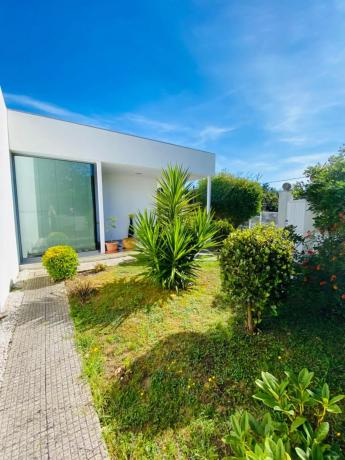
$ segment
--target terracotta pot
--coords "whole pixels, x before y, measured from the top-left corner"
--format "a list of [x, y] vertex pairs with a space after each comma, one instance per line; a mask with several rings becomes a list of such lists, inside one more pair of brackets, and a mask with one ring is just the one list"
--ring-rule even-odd
[[136, 242], [134, 238], [130, 237], [128, 238], [124, 238], [122, 241], [122, 245], [123, 249], [132, 250], [135, 248]]
[[116, 242], [107, 242], [105, 243], [106, 249], [106, 253], [114, 253], [118, 251], [118, 243]]

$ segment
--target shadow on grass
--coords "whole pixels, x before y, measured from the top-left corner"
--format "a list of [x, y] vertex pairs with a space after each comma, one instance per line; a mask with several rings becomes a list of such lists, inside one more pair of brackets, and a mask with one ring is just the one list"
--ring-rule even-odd
[[129, 260], [125, 260], [119, 263], [118, 266], [127, 267], [125, 266], [133, 267], [137, 266], [138, 267], [142, 267], [144, 271], [145, 268], [142, 262], [139, 260], [134, 256], [133, 255], [133, 259]]
[[[256, 412], [263, 412], [265, 408], [253, 400], [254, 382], [263, 369], [281, 377], [285, 369], [296, 372], [306, 366], [322, 380], [327, 379], [333, 391], [344, 391], [343, 384], [345, 372], [345, 346], [344, 323], [333, 317], [325, 319], [309, 316], [301, 309], [295, 309], [291, 315], [291, 306], [279, 317], [273, 318], [264, 324], [262, 332], [255, 336], [245, 335], [242, 318], [235, 318], [232, 324], [226, 326], [220, 325], [204, 333], [190, 332], [182, 332], [170, 335], [126, 368], [126, 372], [119, 378], [115, 376], [109, 378], [102, 411], [108, 420], [113, 420], [115, 425], [121, 432], [136, 433], [140, 432], [150, 437], [170, 428], [187, 426], [192, 419], [203, 417], [216, 420], [220, 429], [225, 426], [229, 416], [237, 409], [246, 408]], [[340, 423], [344, 423], [344, 416], [340, 416]]]
[[75, 298], [71, 297], [71, 312], [80, 329], [83, 330], [98, 326], [103, 327], [111, 326], [115, 328], [122, 324], [125, 319], [140, 309], [148, 311], [157, 303], [164, 303], [169, 297], [171, 293], [160, 289], [140, 276], [136, 277], [126, 278], [120, 278], [108, 283], [104, 284], [92, 298], [92, 301], [82, 304]]

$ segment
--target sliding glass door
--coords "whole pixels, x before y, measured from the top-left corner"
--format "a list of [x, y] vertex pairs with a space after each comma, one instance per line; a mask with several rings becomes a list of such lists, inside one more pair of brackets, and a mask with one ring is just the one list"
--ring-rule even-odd
[[77, 251], [88, 251], [96, 249], [95, 213], [94, 194], [94, 166], [91, 164], [52, 159], [14, 155], [14, 168], [16, 189], [17, 209], [22, 256], [23, 259], [42, 255], [47, 248], [58, 244], [65, 244], [73, 246]]

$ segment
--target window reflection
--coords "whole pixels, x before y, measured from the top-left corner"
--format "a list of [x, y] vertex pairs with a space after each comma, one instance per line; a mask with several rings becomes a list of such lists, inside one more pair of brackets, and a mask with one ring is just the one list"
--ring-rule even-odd
[[18, 214], [22, 253], [23, 259], [41, 255], [48, 247], [59, 244], [69, 244], [79, 251], [96, 250], [94, 203], [94, 167], [90, 164], [60, 160], [14, 155]]

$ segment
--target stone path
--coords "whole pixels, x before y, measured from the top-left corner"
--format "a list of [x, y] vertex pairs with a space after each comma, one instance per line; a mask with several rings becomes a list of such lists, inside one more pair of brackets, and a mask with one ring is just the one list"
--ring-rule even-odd
[[68, 313], [68, 306], [64, 284], [52, 284], [46, 276], [37, 277], [34, 272], [31, 278], [24, 281], [22, 303], [16, 314], [16, 323], [0, 390], [0, 459], [52, 459], [56, 460], [83, 459], [107, 459], [107, 453], [102, 439], [99, 421], [91, 402], [91, 396], [89, 388], [81, 378], [81, 364], [73, 343], [73, 326]]

